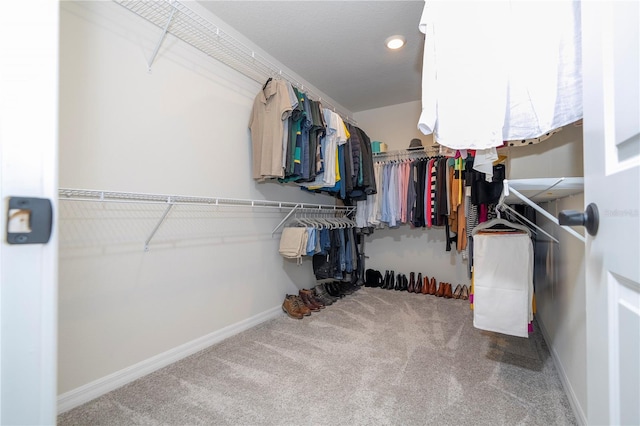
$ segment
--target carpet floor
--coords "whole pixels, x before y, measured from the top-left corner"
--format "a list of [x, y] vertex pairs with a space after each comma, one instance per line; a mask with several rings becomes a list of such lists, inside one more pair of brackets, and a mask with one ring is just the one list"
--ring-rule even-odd
[[58, 425], [572, 425], [577, 423], [544, 339], [537, 329], [528, 339], [475, 330], [467, 301], [374, 288], [363, 288], [303, 320], [292, 319], [284, 314], [60, 415]]

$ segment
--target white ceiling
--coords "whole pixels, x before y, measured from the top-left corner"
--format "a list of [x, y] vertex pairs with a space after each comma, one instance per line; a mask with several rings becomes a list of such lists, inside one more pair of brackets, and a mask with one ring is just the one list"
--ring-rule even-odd
[[[356, 112], [420, 99], [422, 55], [425, 36], [417, 29], [424, 2], [420, 0], [404, 1], [221, 1], [202, 0], [201, 4], [222, 20], [318, 89], [352, 112]], [[395, 34], [400, 34], [407, 38], [407, 45], [398, 51], [390, 51], [384, 45], [385, 38]]]

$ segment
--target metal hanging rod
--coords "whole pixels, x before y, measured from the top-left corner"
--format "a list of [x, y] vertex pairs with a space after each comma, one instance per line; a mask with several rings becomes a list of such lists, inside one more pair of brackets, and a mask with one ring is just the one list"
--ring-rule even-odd
[[439, 146], [434, 147], [426, 147], [423, 149], [410, 149], [398, 150], [375, 153], [373, 153], [373, 158], [376, 159], [402, 158], [423, 157], [437, 155], [439, 154]]
[[[505, 199], [511, 194], [515, 195], [520, 200], [534, 209], [539, 213], [582, 242], [586, 242], [586, 238], [568, 226], [560, 225], [559, 220], [534, 202], [528, 197], [522, 194], [510, 185], [510, 180], [503, 180], [503, 190], [498, 205], [498, 209], [503, 206], [508, 207], [505, 203]], [[536, 196], [544, 193], [559, 185], [564, 181], [569, 179], [563, 177], [558, 179], [557, 181], [543, 188], [537, 192]], [[531, 223], [532, 226], [541, 231], [557, 242], [557, 239], [551, 236], [536, 224]]]
[[263, 84], [269, 77], [285, 79], [312, 98], [321, 102], [323, 106], [332, 110], [342, 116], [345, 121], [357, 124], [350, 112], [338, 108], [316, 93], [296, 77], [283, 70], [258, 53], [188, 7], [177, 0], [146, 1], [134, 0], [113, 0], [113, 1], [162, 29], [162, 33], [154, 51], [148, 62], [149, 70], [167, 33], [172, 35], [257, 82]]
[[325, 214], [333, 214], [334, 216], [337, 214], [342, 214], [343, 216], [347, 216], [356, 211], [356, 207], [339, 206], [342, 207], [334, 210], [326, 209], [320, 209], [312, 208], [304, 207], [303, 204], [299, 204], [294, 207], [290, 211], [271, 232], [272, 235], [276, 233], [289, 219], [294, 213], [309, 213], [316, 214], [320, 213], [324, 215]]

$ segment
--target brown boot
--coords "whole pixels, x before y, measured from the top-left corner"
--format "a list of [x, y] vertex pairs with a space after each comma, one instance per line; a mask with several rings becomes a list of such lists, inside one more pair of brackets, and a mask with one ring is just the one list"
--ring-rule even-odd
[[291, 318], [299, 319], [303, 319], [303, 314], [300, 308], [299, 300], [293, 295], [287, 295], [284, 300], [282, 306], [283, 311], [287, 313]]
[[296, 299], [299, 305], [301, 313], [305, 316], [307, 316], [311, 315], [312, 310], [308, 308], [305, 304], [301, 297], [297, 295], [292, 295], [291, 297]]
[[299, 295], [299, 296], [305, 306], [312, 312], [316, 312], [320, 311], [320, 307], [310, 300], [309, 296], [305, 293], [301, 291], [300, 290]]
[[438, 284], [438, 288], [436, 294], [437, 297], [442, 297], [444, 296], [445, 288], [445, 283], [441, 282]]
[[432, 277], [430, 282], [429, 289], [429, 294], [432, 295], [436, 295], [437, 291], [436, 282], [435, 277]]
[[309, 301], [316, 305], [321, 309], [325, 309], [325, 304], [318, 299], [313, 291], [308, 289], [302, 289], [301, 291], [300, 289], [300, 294], [304, 293]]
[[446, 298], [451, 298], [453, 297], [452, 290], [452, 285], [449, 283], [445, 283], [444, 294], [442, 295]]
[[423, 285], [422, 283], [421, 293], [424, 294], [428, 294], [429, 288], [429, 279], [426, 275], [423, 279]]

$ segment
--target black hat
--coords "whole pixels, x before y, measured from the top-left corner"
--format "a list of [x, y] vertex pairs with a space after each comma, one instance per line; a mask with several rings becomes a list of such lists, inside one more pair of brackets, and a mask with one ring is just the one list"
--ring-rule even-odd
[[411, 140], [408, 150], [409, 149], [424, 149], [421, 139], [415, 138]]

